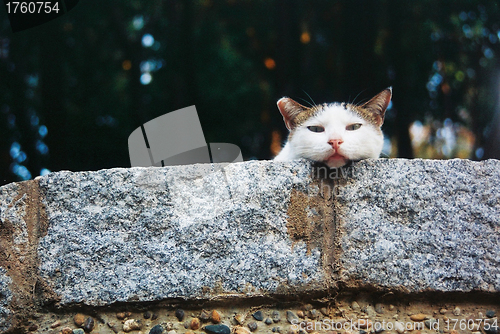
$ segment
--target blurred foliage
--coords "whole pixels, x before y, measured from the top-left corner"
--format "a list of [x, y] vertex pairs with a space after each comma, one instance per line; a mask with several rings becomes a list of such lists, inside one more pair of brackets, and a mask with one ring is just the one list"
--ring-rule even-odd
[[456, 158], [500, 158], [500, 119], [498, 115], [500, 34], [500, 8], [496, 1], [440, 1], [422, 0], [407, 2], [392, 0], [369, 1], [355, 0], [344, 1], [208, 0], [184, 1], [162, 0], [109, 0], [105, 2], [86, 0], [61, 18], [32, 29], [12, 34], [4, 10], [0, 17], [0, 184], [32, 178], [50, 171], [67, 170], [90, 170], [129, 166], [127, 138], [134, 129], [157, 116], [194, 104], [197, 108], [207, 142], [225, 142], [240, 145], [245, 159], [269, 159], [277, 152], [287, 133], [275, 103], [280, 96], [290, 96], [305, 104], [337, 101], [362, 102], [390, 85], [394, 87], [394, 97], [383, 128], [386, 138], [385, 153], [392, 157]]

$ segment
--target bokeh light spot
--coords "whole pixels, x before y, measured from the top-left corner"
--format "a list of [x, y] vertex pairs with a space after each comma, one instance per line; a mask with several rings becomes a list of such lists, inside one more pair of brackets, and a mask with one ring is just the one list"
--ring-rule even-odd
[[303, 32], [301, 35], [300, 39], [301, 43], [306, 44], [308, 44], [310, 42], [311, 38], [310, 34], [307, 32]]
[[50, 170], [46, 168], [42, 168], [40, 171], [40, 176], [44, 176], [49, 174], [50, 173], [52, 172]]
[[274, 59], [273, 59], [269, 57], [264, 60], [264, 65], [265, 65], [267, 69], [272, 70], [276, 67], [276, 63], [275, 63]]
[[141, 84], [146, 85], [147, 85], [152, 81], [152, 77], [150, 73], [146, 72], [141, 75], [140, 80]]
[[144, 34], [142, 38], [142, 45], [145, 47], [151, 47], [154, 43], [155, 42], [154, 37], [150, 34]]
[[122, 63], [122, 68], [127, 71], [131, 69], [132, 65], [131, 61], [129, 60], [124, 60]]

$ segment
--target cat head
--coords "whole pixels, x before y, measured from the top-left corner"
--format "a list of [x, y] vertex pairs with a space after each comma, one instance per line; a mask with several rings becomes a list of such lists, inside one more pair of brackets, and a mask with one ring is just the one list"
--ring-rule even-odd
[[360, 105], [341, 103], [335, 103], [318, 105], [308, 108], [289, 98], [281, 98], [277, 104], [279, 109], [290, 132], [287, 144], [293, 153], [294, 158], [305, 158], [324, 163], [330, 167], [335, 168], [343, 166], [350, 161], [371, 158], [378, 158], [382, 150], [383, 142], [383, 135], [381, 129], [383, 123], [385, 112], [390, 102], [393, 88], [389, 87], [364, 104]]

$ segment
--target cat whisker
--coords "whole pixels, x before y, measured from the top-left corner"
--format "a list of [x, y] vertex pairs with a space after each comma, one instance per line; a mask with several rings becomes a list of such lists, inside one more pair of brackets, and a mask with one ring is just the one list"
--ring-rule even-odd
[[306, 104], [308, 104], [310, 108], [312, 108], [315, 106], [313, 105], [308, 101], [306, 99], [300, 98], [299, 98], [301, 100]]
[[310, 95], [304, 90], [302, 91], [308, 96], [312, 103], [311, 107], [313, 107], [317, 105]]
[[[365, 89], [363, 90], [357, 94], [353, 100], [348, 104], [357, 105], [355, 106], [359, 105], [355, 103], [357, 102], [355, 102], [358, 97], [364, 92], [367, 90]], [[362, 100], [361, 99], [360, 104], [366, 101], [367, 100]]]

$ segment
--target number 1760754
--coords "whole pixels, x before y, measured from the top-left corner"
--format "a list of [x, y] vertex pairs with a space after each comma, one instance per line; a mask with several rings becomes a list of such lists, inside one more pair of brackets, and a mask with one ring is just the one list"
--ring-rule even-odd
[[51, 12], [59, 13], [59, 8], [57, 0], [53, 2], [47, 1], [43, 2], [39, 1], [19, 2], [14, 1], [10, 1], [6, 3], [7, 11], [9, 13], [33, 14], [40, 13], [53, 13]]

